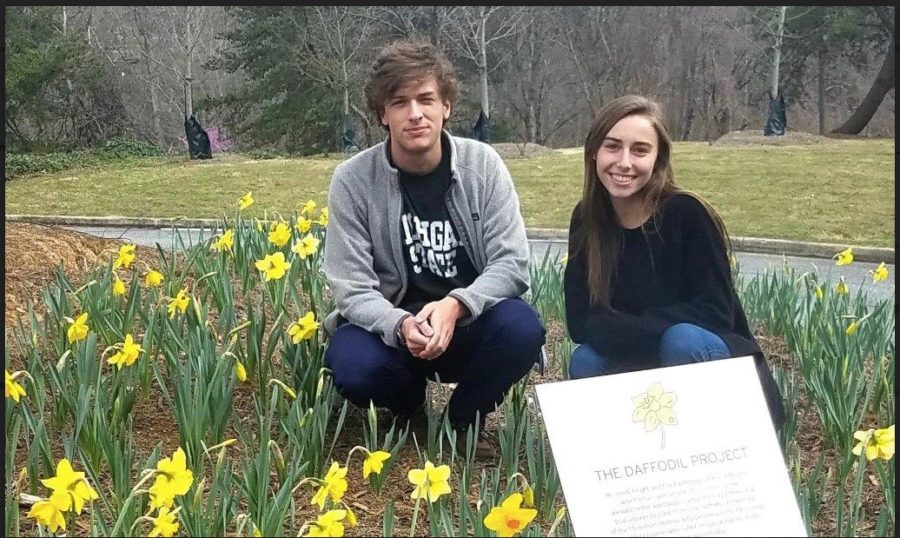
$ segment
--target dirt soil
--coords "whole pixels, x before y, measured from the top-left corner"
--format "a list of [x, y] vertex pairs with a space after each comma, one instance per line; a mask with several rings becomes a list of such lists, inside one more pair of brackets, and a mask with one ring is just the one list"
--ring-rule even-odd
[[[27, 314], [27, 301], [34, 303], [37, 316], [43, 313], [41, 292], [54, 278], [54, 268], [59, 264], [74, 283], [81, 283], [84, 274], [97, 263], [104, 263], [115, 256], [122, 241], [100, 238], [56, 227], [6, 221], [5, 327], [8, 334], [17, 318]], [[419, 466], [414, 444], [409, 439], [380, 495], [375, 495], [365, 483], [347, 474], [350, 484], [345, 498], [357, 512], [360, 526], [347, 531], [353, 535], [381, 535], [381, 518], [388, 500], [393, 501], [395, 512], [394, 534], [407, 536], [411, 522], [414, 502], [409, 498], [410, 488], [403, 470]], [[149, 398], [139, 399], [133, 411], [135, 451], [139, 462], [158, 444], [162, 443], [162, 454], [171, 453], [179, 445], [178, 432], [173, 422], [159, 419], [170, 412], [164, 404], [159, 388], [153, 383]], [[797, 412], [797, 440], [802, 456], [801, 473], [804, 477], [813, 469], [817, 455], [824, 452], [827, 466], [835, 461], [833, 454], [824, 448], [824, 436], [815, 410], [801, 386]], [[362, 443], [364, 412], [350, 411], [332, 456], [342, 463], [352, 446]], [[874, 471], [868, 474], [863, 493], [865, 512], [858, 528], [862, 536], [872, 535], [877, 514], [870, 507], [879, 505], [883, 499]], [[758, 331], [757, 336], [771, 363], [792, 372], [797, 368], [783, 340]], [[832, 481], [826, 488], [825, 500], [813, 526], [813, 536], [828, 536], [836, 534], [834, 506], [835, 485]], [[234, 417], [250, 417], [253, 411], [252, 391], [239, 386], [234, 401]], [[313, 492], [311, 488], [305, 493], [298, 493], [297, 518], [301, 521], [315, 518], [316, 508], [308, 504]], [[564, 327], [557, 321], [548, 324], [548, 350], [565, 335]], [[33, 522], [24, 517], [28, 507], [23, 507], [20, 520], [22, 535], [31, 535], [35, 532]], [[138, 259], [158, 260], [158, 251], [153, 248], [137, 246]], [[550, 372], [542, 376], [532, 371], [530, 383], [554, 380], [559, 377]], [[420, 514], [415, 535], [428, 535], [427, 518]], [[450, 389], [435, 391], [435, 404], [442, 405], [446, 400]], [[60, 442], [51, 440], [55, 457], [62, 457]], [[20, 368], [15, 357], [9, 357], [7, 367], [11, 370]], [[496, 426], [496, 416], [488, 419], [488, 431]], [[361, 463], [354, 458], [352, 474], [357, 473]], [[479, 476], [484, 464], [476, 462], [475, 476]], [[18, 453], [26, 448], [20, 445], [16, 459], [17, 467], [22, 460]], [[476, 499], [477, 492], [469, 491], [470, 498]], [[240, 448], [236, 448], [231, 457], [238, 456]], [[548, 525], [544, 524], [541, 532], [546, 533]]]

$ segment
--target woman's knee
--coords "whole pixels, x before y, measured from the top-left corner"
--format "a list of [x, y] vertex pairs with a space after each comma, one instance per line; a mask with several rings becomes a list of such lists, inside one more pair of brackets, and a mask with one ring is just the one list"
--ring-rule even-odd
[[577, 379], [602, 375], [610, 373], [607, 361], [592, 348], [586, 344], [580, 344], [573, 351], [570, 359], [569, 370], [569, 377], [572, 379]]

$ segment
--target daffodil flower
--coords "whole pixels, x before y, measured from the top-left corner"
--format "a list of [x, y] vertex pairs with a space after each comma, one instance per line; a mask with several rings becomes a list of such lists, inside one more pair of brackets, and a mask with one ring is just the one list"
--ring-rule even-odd
[[112, 290], [113, 294], [117, 296], [121, 296], [125, 294], [126, 290], [125, 284], [119, 277], [116, 273], [113, 273], [113, 277]]
[[70, 344], [83, 339], [87, 337], [89, 330], [87, 323], [88, 313], [84, 312], [76, 319], [70, 325], [67, 330], [67, 339]]
[[816, 285], [815, 290], [816, 299], [821, 300], [824, 298], [824, 291], [821, 286]]
[[99, 495], [86, 481], [84, 472], [75, 472], [70, 463], [67, 459], [63, 458], [58, 463], [56, 469], [56, 476], [46, 479], [42, 479], [41, 482], [44, 486], [52, 490], [55, 495], [61, 493], [71, 497], [75, 513], [79, 514], [83, 511], [84, 502], [98, 499]]
[[432, 503], [438, 500], [442, 495], [451, 493], [451, 489], [448, 483], [450, 475], [450, 469], [448, 465], [442, 465], [435, 467], [430, 461], [426, 461], [425, 465], [423, 469], [411, 469], [408, 473], [408, 481], [416, 487], [411, 494], [413, 500], [422, 498]]
[[858, 329], [858, 323], [857, 321], [853, 321], [847, 326], [846, 331], [845, 330], [847, 336], [851, 336], [855, 335]]
[[319, 488], [312, 498], [311, 503], [319, 506], [320, 510], [324, 509], [325, 500], [330, 496], [334, 503], [340, 502], [348, 486], [346, 476], [348, 469], [347, 467], [341, 467], [339, 463], [334, 461], [325, 475]]
[[293, 245], [291, 250], [297, 254], [302, 259], [315, 254], [321, 241], [310, 234], [308, 234]]
[[252, 195], [252, 191], [249, 191], [243, 196], [238, 200], [239, 211], [246, 209], [251, 206], [254, 202]]
[[171, 507], [174, 502], [174, 497], [186, 494], [190, 488], [193, 481], [193, 472], [186, 467], [186, 455], [180, 446], [174, 453], [172, 458], [164, 458], [157, 463], [157, 474], [154, 484], [149, 490], [151, 501], [150, 508], [155, 509], [163, 507]]
[[894, 424], [887, 428], [875, 430], [876, 429], [861, 430], [854, 433], [854, 438], [859, 442], [852, 448], [852, 453], [858, 456], [865, 450], [866, 458], [870, 461], [879, 458], [886, 460], [890, 460], [894, 454]]
[[224, 232], [218, 238], [211, 246], [211, 250], [220, 251], [231, 251], [233, 248], [234, 237], [234, 233], [233, 229], [229, 229]]
[[312, 225], [312, 221], [306, 218], [301, 216], [297, 221], [295, 227], [299, 233], [306, 233], [310, 231]]
[[314, 312], [308, 312], [296, 322], [291, 324], [288, 329], [288, 333], [294, 344], [298, 344], [303, 340], [314, 338], [316, 332], [320, 326], [320, 322], [315, 321]]
[[327, 227], [329, 220], [329, 210], [327, 207], [323, 207], [320, 212], [317, 222], [321, 227]]
[[342, 522], [347, 516], [347, 511], [342, 509], [335, 509], [318, 516], [316, 521], [311, 525], [308, 531], [304, 536], [309, 537], [340, 537], [344, 536], [344, 526]]
[[877, 268], [873, 272], [873, 283], [886, 280], [888, 278], [889, 274], [884, 262], [881, 262]]
[[560, 265], [565, 266], [567, 265], [569, 259], [569, 255], [567, 254], [565, 254], [560, 260]]
[[173, 537], [179, 528], [179, 524], [176, 518], [178, 509], [172, 511], [167, 507], [164, 506], [159, 508], [157, 517], [153, 518], [149, 518], [152, 522], [154, 527], [148, 535], [151, 538], [158, 536], [165, 537]]
[[176, 311], [180, 311], [182, 315], [185, 313], [190, 301], [190, 299], [185, 289], [181, 289], [177, 294], [175, 298], [170, 299], [167, 307], [169, 316], [170, 318], [174, 318]]
[[305, 216], [311, 217], [317, 206], [314, 200], [308, 200], [303, 206], [302, 211], [301, 209], [301, 214]]
[[245, 382], [247, 378], [247, 374], [246, 369], [243, 364], [239, 361], [235, 361], [235, 373], [237, 377], [240, 382]]
[[133, 244], [127, 244], [119, 247], [118, 255], [113, 265], [113, 269], [117, 269], [119, 266], [128, 269], [135, 259], [135, 250], [136, 246]]
[[164, 276], [159, 272], [151, 269], [148, 272], [145, 277], [145, 285], [149, 287], [157, 287], [161, 285], [164, 280]]
[[837, 284], [835, 288], [835, 293], [838, 295], [845, 295], [849, 293], [849, 289], [845, 282], [843, 275]]
[[371, 474], [379, 475], [383, 471], [384, 462], [392, 456], [389, 452], [384, 451], [368, 452], [363, 463], [362, 475], [364, 480]]
[[264, 259], [255, 261], [256, 268], [264, 273], [265, 281], [276, 280], [282, 278], [290, 267], [290, 263], [286, 262], [284, 253], [279, 251], [273, 254], [266, 255]]
[[521, 493], [514, 493], [501, 503], [500, 507], [493, 507], [488, 515], [484, 518], [484, 524], [487, 528], [496, 532], [498, 537], [511, 537], [520, 532], [534, 519], [537, 514], [537, 510], [532, 508], [522, 508], [523, 496]]
[[15, 381], [15, 377], [12, 376], [8, 370], [5, 370], [5, 398], [12, 398], [17, 404], [20, 400], [20, 397], [27, 395], [25, 389], [20, 384]]
[[58, 529], [66, 530], [66, 523], [63, 513], [69, 510], [71, 506], [72, 500], [68, 493], [53, 493], [49, 499], [36, 502], [26, 516], [34, 519], [40, 524], [48, 528], [52, 533], [56, 533]]
[[836, 265], [841, 266], [848, 265], [853, 262], [854, 256], [853, 258], [852, 247], [848, 247], [848, 248], [834, 256], [833, 258], [836, 258]]
[[268, 241], [279, 248], [283, 246], [289, 242], [291, 238], [291, 233], [290, 228], [286, 222], [281, 221], [273, 225], [273, 229], [268, 235]]
[[144, 351], [139, 345], [134, 342], [131, 334], [130, 333], [125, 336], [124, 342], [121, 345], [121, 349], [109, 359], [106, 361], [110, 364], [115, 365], [120, 369], [124, 366], [132, 366], [137, 359], [140, 353]]

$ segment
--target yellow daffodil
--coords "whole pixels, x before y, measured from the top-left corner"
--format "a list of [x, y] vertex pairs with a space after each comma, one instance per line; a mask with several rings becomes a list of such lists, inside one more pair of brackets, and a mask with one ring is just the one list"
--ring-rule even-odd
[[824, 298], [824, 291], [821, 286], [816, 285], [815, 290], [816, 299], [821, 300]]
[[857, 321], [853, 321], [847, 326], [846, 331], [846, 335], [850, 336], [855, 335], [858, 329], [858, 325]]
[[329, 220], [329, 211], [327, 207], [323, 207], [320, 212], [319, 217], [316, 223], [323, 227], [327, 227]]
[[676, 400], [675, 392], [664, 392], [660, 383], [656, 383], [645, 393], [632, 397], [635, 408], [633, 414], [632, 422], [644, 422], [645, 431], [652, 431], [661, 425], [669, 425], [678, 424], [672, 408]]
[[281, 221], [273, 225], [273, 229], [268, 235], [268, 241], [280, 248], [289, 242], [291, 238], [291, 233], [290, 228], [286, 222]]
[[285, 261], [285, 257], [283, 252], [277, 252], [273, 254], [266, 255], [264, 259], [255, 261], [255, 265], [257, 269], [264, 272], [265, 280], [267, 282], [271, 280], [277, 280], [283, 277], [290, 267], [290, 263]]
[[378, 451], [374, 452], [368, 453], [364, 461], [362, 471], [363, 479], [365, 479], [372, 473], [378, 475], [383, 471], [384, 462], [390, 458], [391, 454], [385, 451]]
[[168, 507], [163, 506], [159, 508], [157, 517], [149, 519], [153, 522], [154, 527], [148, 535], [151, 538], [156, 536], [167, 537], [173, 537], [179, 528], [179, 524], [176, 518], [178, 512], [171, 512]]
[[497, 507], [493, 507], [488, 515], [484, 518], [484, 524], [487, 528], [496, 532], [498, 537], [511, 537], [520, 532], [534, 519], [537, 514], [537, 509], [522, 508], [523, 495], [520, 493], [513, 493]]
[[342, 503], [344, 508], [347, 512], [346, 521], [347, 519], [347, 524], [351, 527], [355, 527], [358, 525], [358, 521], [356, 517], [354, 512], [345, 504], [347, 503]]
[[299, 233], [306, 233], [310, 231], [312, 225], [312, 221], [306, 218], [301, 216], [297, 221], [295, 227]]
[[240, 382], [245, 382], [247, 378], [247, 374], [246, 369], [240, 361], [235, 361], [235, 373], [237, 377]]
[[526, 508], [535, 508], [534, 490], [529, 486], [524, 489], [522, 493], [523, 497], [523, 506]]
[[239, 210], [243, 210], [251, 206], [254, 202], [252, 195], [252, 191], [250, 191], [240, 198], [239, 198], [238, 202]]
[[849, 293], [849, 289], [845, 282], [844, 277], [840, 277], [840, 279], [835, 288], [835, 293], [838, 295], [845, 295]]
[[72, 501], [72, 497], [67, 493], [53, 493], [49, 499], [36, 502], [26, 516], [34, 519], [40, 524], [48, 528], [52, 533], [56, 533], [58, 529], [66, 530], [66, 523], [63, 513], [70, 509]]
[[164, 276], [159, 272], [151, 269], [148, 272], [145, 277], [145, 285], [149, 287], [157, 287], [161, 285], [164, 280]]
[[563, 266], [566, 266], [568, 262], [569, 258], [568, 253], [561, 258], [559, 263]]
[[294, 344], [298, 344], [303, 340], [309, 339], [314, 337], [316, 332], [320, 326], [320, 322], [315, 321], [314, 312], [308, 312], [289, 327], [288, 333]]
[[77, 514], [81, 514], [85, 501], [95, 500], [100, 497], [95, 490], [87, 483], [84, 472], [75, 472], [68, 460], [64, 458], [58, 462], [56, 470], [56, 476], [46, 479], [42, 479], [41, 482], [44, 486], [52, 490], [54, 494], [62, 493], [72, 498], [74, 510]]
[[301, 214], [308, 217], [311, 217], [317, 206], [314, 200], [308, 200], [303, 206], [302, 211], [301, 209]]
[[187, 494], [193, 481], [193, 472], [186, 467], [186, 455], [180, 446], [174, 453], [172, 458], [164, 458], [157, 463], [157, 474], [154, 484], [149, 490], [151, 501], [150, 508], [155, 509], [163, 507], [171, 507], [176, 496]]
[[119, 267], [129, 268], [135, 259], [135, 250], [136, 246], [133, 244], [127, 244], [119, 247], [118, 255], [113, 265], [113, 269], [117, 269]]
[[231, 251], [233, 248], [234, 237], [234, 233], [233, 229], [228, 229], [221, 234], [218, 238], [211, 246], [211, 250], [222, 251]]
[[865, 450], [866, 457], [869, 461], [879, 458], [886, 460], [890, 460], [894, 454], [894, 425], [891, 425], [889, 428], [875, 430], [875, 429], [862, 430], [855, 432], [854, 437], [859, 442], [852, 448], [852, 453], [858, 456]]
[[87, 337], [89, 330], [87, 323], [88, 313], [84, 312], [67, 328], [67, 338], [69, 343], [74, 343], [75, 341], [79, 341]]
[[852, 247], [848, 247], [848, 248], [834, 256], [833, 258], [836, 258], [836, 265], [841, 266], [848, 265], [853, 262], [854, 256], [853, 258]]
[[25, 389], [19, 384], [15, 380], [8, 370], [5, 370], [5, 398], [12, 398], [17, 404], [20, 400], [20, 397], [27, 395]]
[[292, 251], [296, 253], [301, 259], [305, 259], [307, 256], [311, 256], [316, 253], [316, 252], [321, 241], [310, 234], [306, 235], [292, 246]]
[[884, 262], [881, 262], [877, 268], [873, 272], [873, 283], [886, 280], [889, 276], [889, 272], [886, 267]]
[[134, 342], [131, 334], [126, 334], [124, 341], [121, 345], [121, 349], [106, 361], [110, 364], [115, 365], [120, 369], [124, 366], [132, 366], [137, 359], [140, 353], [144, 351], [139, 345]]
[[170, 318], [174, 318], [176, 311], [180, 311], [183, 315], [185, 313], [190, 301], [190, 298], [187, 294], [186, 289], [181, 289], [174, 298], [169, 299], [168, 308], [167, 306], [168, 312]]
[[324, 509], [325, 499], [330, 496], [334, 503], [340, 502], [348, 486], [346, 476], [348, 469], [347, 467], [341, 467], [338, 462], [334, 461], [324, 477], [323, 482], [313, 497], [311, 503], [319, 506], [320, 510]]
[[123, 296], [126, 292], [126, 288], [124, 283], [119, 277], [116, 273], [113, 273], [113, 277], [112, 290], [113, 294], [117, 296]]
[[347, 511], [342, 509], [335, 509], [318, 516], [316, 521], [311, 525], [308, 531], [304, 536], [309, 537], [340, 537], [344, 536], [344, 526], [341, 522], [347, 517]]
[[442, 465], [435, 467], [430, 461], [426, 461], [425, 465], [423, 469], [411, 469], [408, 473], [408, 479], [415, 487], [411, 495], [412, 500], [422, 498], [432, 503], [438, 500], [440, 496], [452, 492], [448, 483], [450, 475], [450, 469], [448, 465]]

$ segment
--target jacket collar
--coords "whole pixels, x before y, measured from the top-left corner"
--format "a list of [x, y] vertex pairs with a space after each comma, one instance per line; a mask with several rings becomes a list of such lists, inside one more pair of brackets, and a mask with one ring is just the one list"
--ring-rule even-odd
[[[392, 181], [396, 182], [400, 171], [392, 165], [388, 156], [388, 152], [390, 145], [390, 134], [388, 137], [382, 142], [382, 146], [378, 151], [379, 156], [378, 159], [382, 167], [390, 173]], [[450, 150], [450, 158], [451, 180], [455, 180], [459, 177], [458, 170], [458, 153], [454, 137], [447, 131], [444, 128], [441, 133], [442, 139], [447, 139], [449, 143], [448, 146]]]

